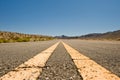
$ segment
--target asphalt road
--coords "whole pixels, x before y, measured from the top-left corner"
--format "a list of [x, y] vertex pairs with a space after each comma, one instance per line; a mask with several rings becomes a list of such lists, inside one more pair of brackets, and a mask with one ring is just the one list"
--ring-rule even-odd
[[[96, 62], [101, 65], [108, 70], [120, 77], [120, 42], [116, 41], [103, 41], [79, 40], [61, 40], [70, 46], [77, 50], [84, 55], [90, 58]], [[19, 65], [36, 55], [42, 51], [46, 49], [51, 46], [57, 42], [58, 42], [58, 40], [54, 40], [52, 41], [34, 42], [30, 42], [12, 43], [1, 43], [0, 46], [0, 76], [1, 76], [8, 72], [12, 70]], [[47, 80], [82, 80], [81, 76], [79, 74], [75, 65], [67, 52], [62, 44], [60, 44], [55, 50], [48, 60], [45, 67], [44, 66], [42, 74], [39, 77], [38, 79]], [[54, 79], [53, 78], [54, 76]]]
[[108, 70], [120, 77], [120, 42], [118, 41], [96, 41], [88, 40], [90, 41], [86, 40], [62, 40], [70, 46], [77, 50], [81, 53], [90, 58], [96, 62], [101, 65]]
[[82, 78], [77, 70], [77, 69], [69, 54], [67, 52], [62, 44], [63, 43], [60, 43], [51, 56], [48, 60], [44, 68], [43, 69], [42, 73], [39, 77], [38, 80], [82, 80]]
[[1, 76], [12, 70], [16, 67], [18, 66], [29, 59], [36, 55], [42, 51], [46, 49], [51, 46], [57, 42], [59, 41], [54, 40], [52, 41], [48, 41], [32, 42], [28, 42], [12, 43], [0, 43], [0, 76]]

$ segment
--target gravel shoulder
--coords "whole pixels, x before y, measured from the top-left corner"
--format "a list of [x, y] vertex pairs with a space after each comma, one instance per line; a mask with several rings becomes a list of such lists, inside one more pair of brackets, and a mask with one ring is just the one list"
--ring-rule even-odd
[[113, 73], [120, 77], [120, 42], [116, 41], [98, 41], [82, 40], [63, 40], [63, 41], [72, 47], [77, 50], [84, 55], [90, 58], [107, 69]]
[[67, 52], [62, 44], [60, 43], [56, 49], [50, 57], [47, 62], [44, 68], [43, 69], [42, 73], [41, 74], [38, 79], [39, 80], [82, 80], [82, 79], [78, 71], [77, 70], [77, 69], [70, 56]]
[[29, 42], [13, 43], [1, 43], [0, 46], [0, 76], [1, 76], [12, 70], [24, 62], [33, 57], [42, 51], [46, 49], [51, 46], [57, 42], [58, 42], [57, 40], [54, 40], [50, 41], [45, 41], [33, 42]]

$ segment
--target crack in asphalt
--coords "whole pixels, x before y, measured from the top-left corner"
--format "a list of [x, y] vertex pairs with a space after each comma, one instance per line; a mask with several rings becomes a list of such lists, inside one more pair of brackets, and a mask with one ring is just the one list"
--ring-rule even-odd
[[79, 71], [78, 73], [77, 68], [74, 63], [70, 56], [67, 52], [62, 44], [60, 43], [56, 49], [50, 57], [47, 62], [44, 68], [43, 69], [42, 73], [41, 74], [38, 78], [38, 80], [82, 80], [82, 76], [81, 78]]

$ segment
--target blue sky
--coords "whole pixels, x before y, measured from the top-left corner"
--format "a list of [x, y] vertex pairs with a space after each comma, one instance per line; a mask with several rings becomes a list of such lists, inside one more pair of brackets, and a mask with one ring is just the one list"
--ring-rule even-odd
[[84, 34], [93, 33], [98, 33], [103, 32], [112, 31], [120, 29], [120, 0], [0, 0], [0, 30], [4, 31], [8, 31], [26, 33], [34, 34], [53, 35], [51, 36], [62, 35], [75, 36]]

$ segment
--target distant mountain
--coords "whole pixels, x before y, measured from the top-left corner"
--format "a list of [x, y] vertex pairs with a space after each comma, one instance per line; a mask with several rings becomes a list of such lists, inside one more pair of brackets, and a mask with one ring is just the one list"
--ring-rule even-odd
[[55, 36], [55, 38], [62, 39], [70, 38], [68, 36], [62, 35], [60, 36]]
[[27, 34], [13, 32], [1, 31], [0, 32], [0, 43], [13, 42], [22, 42], [35, 41], [41, 41], [50, 40], [54, 38], [50, 36], [37, 35]]
[[64, 36], [66, 35], [57, 36], [54, 38], [63, 39], [86, 39], [90, 40], [88, 39], [97, 40], [116, 40], [120, 41], [120, 30], [118, 30], [116, 31], [109, 32], [103, 33], [93, 33], [80, 36]]
[[114, 40], [120, 40], [120, 30], [118, 30], [116, 31], [109, 32], [103, 33], [94, 33], [80, 36], [79, 38], [84, 39], [101, 39]]

